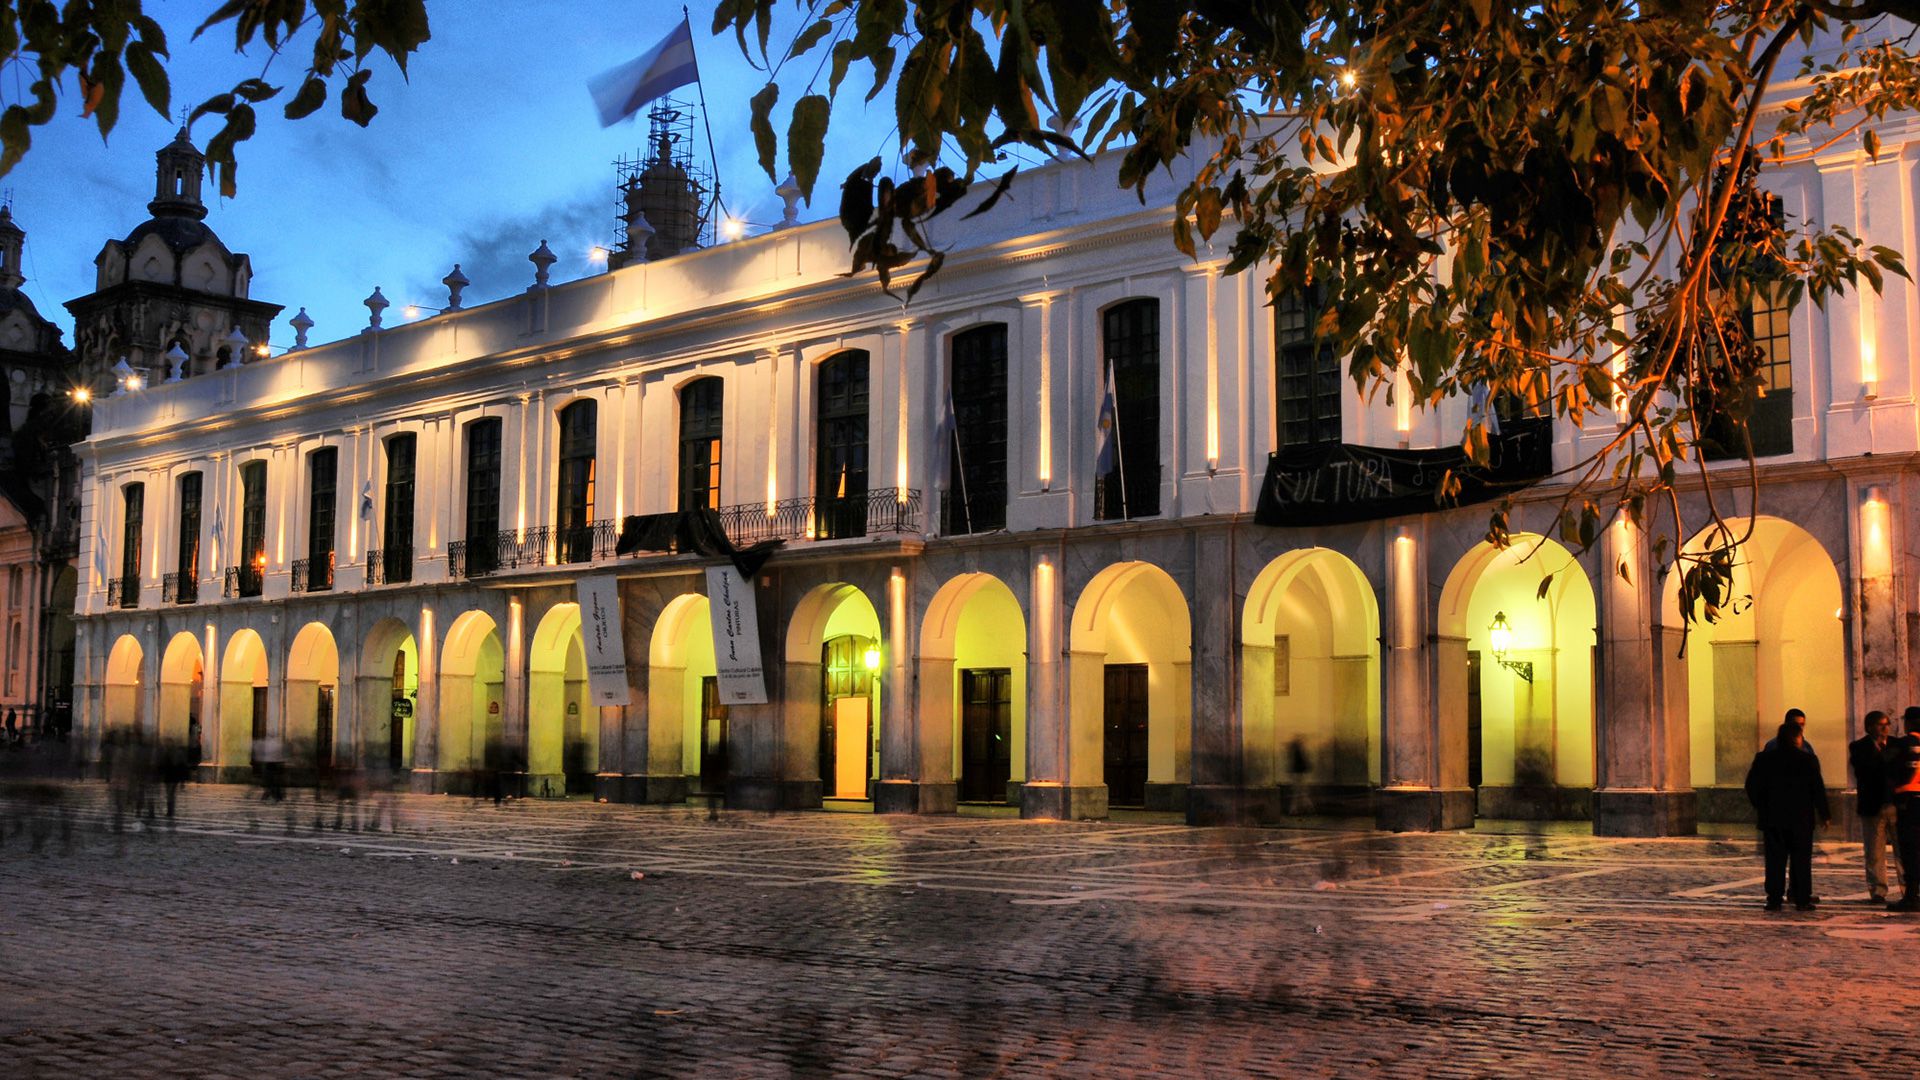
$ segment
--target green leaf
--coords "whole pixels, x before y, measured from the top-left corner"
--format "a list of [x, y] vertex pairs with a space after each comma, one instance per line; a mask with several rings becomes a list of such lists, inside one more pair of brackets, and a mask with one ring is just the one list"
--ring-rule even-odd
[[303, 118], [315, 112], [326, 100], [328, 87], [326, 82], [319, 77], [310, 75], [285, 107], [283, 112], [287, 119], [295, 120]]
[[240, 97], [251, 103], [260, 103], [273, 97], [279, 92], [280, 88], [271, 85], [260, 79], [254, 78], [245, 80], [236, 86], [234, 93]]
[[777, 182], [781, 179], [774, 174], [774, 165], [777, 148], [777, 140], [771, 125], [770, 116], [779, 96], [779, 88], [777, 83], [770, 81], [750, 99], [750, 129], [754, 139], [760, 165], [769, 178]]
[[160, 116], [170, 118], [170, 83], [162, 67], [154, 57], [153, 50], [144, 42], [128, 44], [124, 54], [126, 65], [138, 84], [146, 101]]
[[828, 128], [830, 107], [829, 98], [820, 94], [809, 94], [795, 103], [787, 136], [789, 167], [810, 206], [813, 187], [824, 155], [824, 138]]
[[341, 115], [346, 119], [364, 128], [369, 124], [379, 109], [371, 101], [365, 87], [372, 74], [371, 69], [362, 69], [353, 73], [341, 93], [340, 106]]

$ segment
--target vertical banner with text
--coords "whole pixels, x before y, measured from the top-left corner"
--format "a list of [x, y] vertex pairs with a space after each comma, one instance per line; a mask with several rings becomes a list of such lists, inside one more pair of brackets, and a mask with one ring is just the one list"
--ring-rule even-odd
[[723, 704], [766, 704], [767, 700], [761, 652], [756, 600], [752, 580], [742, 577], [733, 566], [712, 566], [706, 572], [719, 695]]
[[581, 617], [581, 630], [586, 658], [590, 695], [597, 706], [623, 706], [629, 704], [629, 688], [616, 578], [611, 573], [580, 576], [577, 583], [577, 594]]

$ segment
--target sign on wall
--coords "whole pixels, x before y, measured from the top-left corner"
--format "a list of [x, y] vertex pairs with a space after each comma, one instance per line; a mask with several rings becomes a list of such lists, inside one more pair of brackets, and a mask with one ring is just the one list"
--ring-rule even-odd
[[576, 583], [590, 695], [597, 706], [624, 706], [630, 701], [616, 580], [612, 574], [582, 575]]
[[766, 704], [767, 699], [761, 653], [756, 599], [752, 583], [731, 566], [712, 566], [707, 569], [707, 591], [710, 603], [711, 626], [716, 658], [718, 691], [723, 704]]

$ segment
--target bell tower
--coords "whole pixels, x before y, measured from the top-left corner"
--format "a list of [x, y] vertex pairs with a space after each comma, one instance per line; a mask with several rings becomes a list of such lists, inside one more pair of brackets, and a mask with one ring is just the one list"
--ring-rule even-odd
[[181, 127], [173, 141], [157, 151], [156, 188], [155, 198], [148, 204], [149, 213], [156, 217], [171, 216], [200, 220], [206, 217], [207, 210], [201, 198], [201, 188], [205, 171], [205, 156], [193, 145], [186, 129]]

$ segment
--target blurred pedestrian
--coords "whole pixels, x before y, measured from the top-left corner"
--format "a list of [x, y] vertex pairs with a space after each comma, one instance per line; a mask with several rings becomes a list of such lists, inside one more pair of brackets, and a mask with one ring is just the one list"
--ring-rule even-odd
[[1895, 834], [1897, 815], [1891, 792], [1889, 751], [1891, 720], [1884, 711], [1875, 710], [1868, 713], [1864, 722], [1865, 735], [1849, 745], [1849, 761], [1856, 784], [1856, 806], [1861, 826], [1865, 872], [1872, 902], [1887, 901], [1888, 882], [1887, 865]]
[[181, 785], [187, 781], [191, 770], [186, 745], [169, 741], [160, 750], [160, 778], [165, 788], [166, 817], [171, 825], [175, 817], [177, 793]]
[[[1808, 721], [1805, 712], [1798, 708], [1789, 708], [1783, 717], [1783, 725], [1792, 725], [1801, 733], [1800, 744], [1804, 752], [1817, 758], [1817, 754], [1810, 741], [1805, 736]], [[1764, 744], [1763, 749], [1773, 749], [1777, 744], [1780, 736], [1776, 735]]]
[[1801, 728], [1789, 722], [1781, 725], [1774, 740], [1756, 755], [1746, 779], [1745, 789], [1754, 807], [1764, 843], [1766, 910], [1781, 911], [1783, 894], [1789, 892], [1797, 910], [1810, 911], [1815, 907], [1811, 886], [1812, 841], [1816, 826], [1823, 827], [1831, 820], [1825, 788], [1817, 757], [1804, 751], [1804, 735]]
[[1896, 815], [1895, 829], [1903, 884], [1903, 896], [1888, 906], [1889, 910], [1920, 911], [1920, 706], [1908, 706], [1903, 713], [1904, 734], [1889, 741], [1888, 749], [1888, 784]]
[[19, 741], [19, 733], [17, 725], [17, 711], [9, 707], [5, 715], [5, 729], [7, 745], [11, 747]]
[[1288, 748], [1288, 784], [1286, 807], [1288, 815], [1299, 815], [1311, 812], [1311, 804], [1306, 793], [1307, 779], [1311, 769], [1311, 764], [1303, 736], [1296, 735], [1290, 742]]

